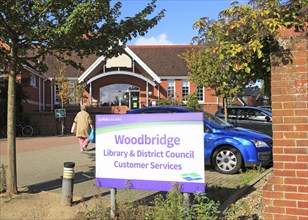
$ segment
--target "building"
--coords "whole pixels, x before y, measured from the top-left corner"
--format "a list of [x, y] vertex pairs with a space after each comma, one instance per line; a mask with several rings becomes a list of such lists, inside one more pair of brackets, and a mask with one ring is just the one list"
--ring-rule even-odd
[[270, 105], [268, 97], [262, 94], [260, 88], [257, 86], [251, 86], [249, 87], [245, 87], [242, 92], [234, 96], [231, 101], [231, 105], [248, 106], [257, 106]]
[[[189, 94], [196, 93], [200, 104], [204, 110], [213, 113], [217, 112], [219, 98], [216, 95], [214, 90], [189, 82], [187, 77], [188, 71], [184, 60], [178, 56], [192, 47], [188, 45], [166, 45], [162, 46], [128, 46], [124, 48], [124, 52], [118, 56], [107, 60], [104, 56], [99, 57], [94, 55], [81, 59], [77, 57], [72, 57], [76, 62], [80, 62], [84, 68], [84, 72], [64, 64], [52, 57], [47, 57], [46, 62], [48, 69], [46, 73], [40, 74], [29, 65], [25, 65], [22, 77], [28, 79], [28, 84], [23, 88], [26, 95], [26, 100], [22, 103], [23, 107], [23, 120], [28, 121], [40, 127], [40, 135], [58, 134], [58, 128], [50, 129], [50, 126], [57, 127], [58, 123], [54, 113], [56, 109], [63, 108], [57, 95], [59, 88], [57, 84], [57, 79], [64, 74], [70, 83], [70, 87], [74, 88], [75, 83], [85, 83], [87, 86], [83, 103], [92, 106], [91, 110], [92, 114], [103, 113], [125, 113], [128, 109], [132, 109], [147, 106], [156, 105], [158, 100], [164, 100], [170, 98], [174, 99], [185, 104]], [[71, 118], [79, 108], [79, 104], [71, 100], [65, 107], [67, 112], [73, 115], [67, 114], [66, 123], [66, 127], [70, 127]], [[65, 132], [69, 132], [68, 128]]]
[[[52, 57], [47, 58], [47, 64], [49, 69], [42, 79], [38, 74], [31, 73], [31, 85], [37, 88], [41, 88], [40, 92], [29, 93], [29, 96], [25, 105], [25, 111], [53, 111], [61, 106], [57, 97], [58, 87], [56, 80], [63, 72], [73, 87], [75, 82], [83, 83], [87, 83], [87, 89], [86, 98], [84, 102], [94, 107], [113, 106], [126, 106], [130, 109], [153, 105], [156, 105], [157, 100], [171, 98], [186, 103], [187, 95], [196, 92], [200, 105], [206, 110], [213, 113], [217, 110], [218, 103], [218, 99], [212, 89], [190, 83], [187, 78], [188, 71], [184, 61], [178, 56], [191, 47], [187, 45], [177, 45], [173, 46], [131, 46], [125, 47], [125, 52], [117, 57], [109, 59], [105, 59], [105, 57], [90, 56], [82, 60], [76, 58], [77, 62], [81, 62], [85, 68], [84, 72], [61, 63]], [[73, 106], [78, 104], [71, 100], [69, 105]]]

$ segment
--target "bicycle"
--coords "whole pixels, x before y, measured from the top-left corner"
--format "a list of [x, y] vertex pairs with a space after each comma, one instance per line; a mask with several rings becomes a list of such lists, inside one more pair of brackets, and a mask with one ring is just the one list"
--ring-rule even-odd
[[[34, 136], [35, 134], [35, 130], [32, 125], [26, 124], [22, 122], [17, 122], [16, 125], [16, 136], [22, 136], [27, 137]], [[3, 128], [2, 126], [1, 133], [2, 137], [7, 137], [7, 126], [6, 124]]]

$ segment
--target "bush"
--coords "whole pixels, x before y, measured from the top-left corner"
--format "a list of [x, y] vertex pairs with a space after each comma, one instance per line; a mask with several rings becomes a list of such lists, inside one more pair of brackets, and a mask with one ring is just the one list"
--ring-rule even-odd
[[184, 103], [175, 100], [174, 98], [168, 97], [168, 99], [164, 100], [161, 99], [156, 101], [157, 106], [182, 106], [183, 104]]
[[[190, 207], [187, 207], [183, 194], [180, 192], [180, 188], [178, 185], [174, 185], [173, 189], [165, 195], [160, 194], [154, 198], [155, 199], [148, 204], [142, 204], [138, 202], [133, 202], [129, 201], [124, 203], [117, 203], [117, 219], [133, 220], [137, 219], [158, 220], [163, 220], [167, 219], [174, 220], [190, 220], [209, 219], [213, 220], [218, 219], [218, 215], [219, 203], [211, 200], [203, 194], [198, 193], [194, 194], [191, 194], [192, 196]], [[110, 214], [110, 208], [105, 206], [100, 205], [96, 206], [94, 210], [90, 210], [86, 215], [87, 219], [91, 219], [102, 220], [107, 219]], [[130, 198], [132, 191], [127, 188], [128, 198]]]
[[195, 93], [191, 93], [193, 94], [188, 95], [187, 100], [187, 107], [188, 107], [195, 110], [201, 110], [201, 107], [198, 101], [197, 94]]

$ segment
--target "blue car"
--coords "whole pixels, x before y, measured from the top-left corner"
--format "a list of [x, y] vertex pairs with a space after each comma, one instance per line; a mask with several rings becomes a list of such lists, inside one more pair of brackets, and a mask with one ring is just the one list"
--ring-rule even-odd
[[[240, 169], [244, 167], [263, 166], [267, 166], [272, 165], [272, 139], [270, 136], [239, 127], [236, 127], [229, 123], [207, 112], [204, 112], [204, 156], [206, 165], [212, 165], [216, 171], [226, 174], [233, 174], [238, 173]], [[151, 107], [145, 107], [128, 111], [127, 114], [159, 113], [165, 113], [190, 112], [195, 111], [185, 107], [173, 106], [155, 106]]]

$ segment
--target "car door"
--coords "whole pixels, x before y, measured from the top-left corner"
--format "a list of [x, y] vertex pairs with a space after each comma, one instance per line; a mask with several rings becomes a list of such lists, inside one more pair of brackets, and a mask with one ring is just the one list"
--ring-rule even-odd
[[229, 108], [227, 109], [228, 115], [228, 119], [227, 121], [232, 124], [232, 125], [237, 126], [237, 109], [233, 108]]
[[208, 127], [206, 123], [204, 121], [204, 156], [205, 162], [208, 166], [211, 162], [211, 156], [213, 149], [214, 134], [213, 134], [212, 130]]
[[252, 127], [250, 123], [249, 115], [251, 115], [252, 114], [250, 110], [251, 109], [243, 108], [238, 108], [236, 114], [236, 121], [235, 126], [240, 127], [251, 129], [253, 129], [250, 127]]
[[252, 129], [268, 135], [271, 136], [272, 136], [272, 118], [268, 115], [262, 111], [254, 109], [252, 114], [249, 117], [251, 130]]
[[261, 111], [256, 109], [244, 108], [242, 109], [238, 109], [237, 126], [253, 130], [272, 136], [272, 121], [270, 116]]

